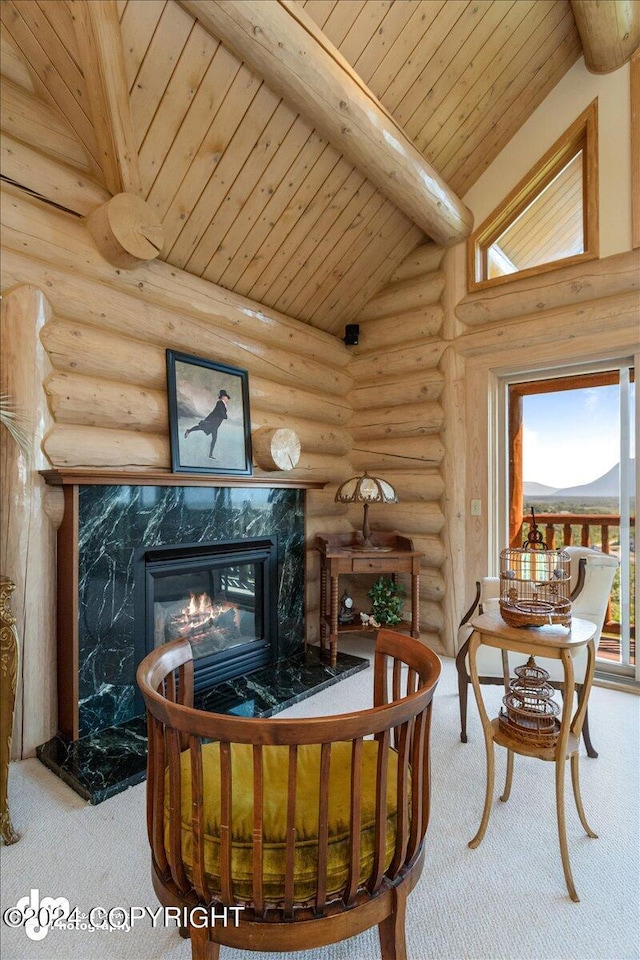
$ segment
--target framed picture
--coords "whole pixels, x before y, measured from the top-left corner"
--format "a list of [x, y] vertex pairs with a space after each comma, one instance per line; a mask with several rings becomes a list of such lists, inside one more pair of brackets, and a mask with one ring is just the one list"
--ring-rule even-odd
[[167, 349], [168, 395], [172, 466], [173, 472], [205, 473], [249, 477], [252, 473], [251, 429], [247, 371]]

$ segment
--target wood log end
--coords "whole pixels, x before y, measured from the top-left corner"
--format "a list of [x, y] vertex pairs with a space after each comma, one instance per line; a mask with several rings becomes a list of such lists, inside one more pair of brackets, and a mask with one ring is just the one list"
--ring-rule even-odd
[[164, 239], [163, 227], [154, 211], [142, 198], [128, 193], [119, 193], [92, 212], [87, 219], [87, 227], [100, 253], [112, 265], [126, 269], [130, 269], [157, 258], [162, 250]]

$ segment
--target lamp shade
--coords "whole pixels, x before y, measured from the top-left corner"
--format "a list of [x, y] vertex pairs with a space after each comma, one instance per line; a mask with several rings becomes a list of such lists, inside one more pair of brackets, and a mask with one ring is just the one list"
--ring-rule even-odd
[[345, 503], [364, 503], [364, 514], [362, 534], [363, 538], [362, 547], [367, 548], [372, 546], [368, 517], [368, 508], [371, 503], [393, 503], [399, 501], [392, 485], [380, 478], [371, 476], [365, 471], [363, 475], [352, 477], [339, 486], [335, 496], [335, 501]]
[[398, 498], [394, 489], [389, 483], [380, 478], [369, 476], [366, 470], [363, 475], [350, 478], [339, 487], [335, 496], [335, 501], [345, 503], [370, 503], [397, 502]]

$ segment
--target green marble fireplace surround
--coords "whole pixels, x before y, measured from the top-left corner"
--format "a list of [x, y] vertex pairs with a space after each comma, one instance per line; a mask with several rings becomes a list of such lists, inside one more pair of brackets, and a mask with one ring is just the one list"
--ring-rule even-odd
[[185, 549], [196, 555], [229, 544], [267, 545], [273, 604], [266, 630], [272, 652], [252, 671], [243, 670], [198, 695], [200, 708], [243, 715], [268, 716], [367, 666], [367, 661], [341, 654], [336, 668], [323, 661], [316, 647], [305, 649], [305, 484], [266, 485], [265, 480], [214, 486], [182, 476], [158, 475], [158, 481], [115, 482], [116, 478], [51, 473], [45, 473], [48, 482], [64, 486], [65, 512], [58, 539], [58, 660], [59, 734], [38, 749], [40, 759], [85, 798], [96, 803], [145, 778], [146, 732], [135, 681], [136, 666], [146, 652], [141, 620], [145, 610], [145, 557], [158, 558]]

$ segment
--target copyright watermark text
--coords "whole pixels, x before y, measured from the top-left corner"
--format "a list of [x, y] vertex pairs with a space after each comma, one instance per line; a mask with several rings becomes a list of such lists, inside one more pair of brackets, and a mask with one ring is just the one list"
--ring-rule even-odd
[[28, 938], [35, 941], [45, 939], [50, 929], [94, 931], [130, 931], [137, 924], [150, 922], [152, 928], [175, 924], [200, 928], [212, 926], [239, 926], [240, 915], [244, 908], [240, 906], [218, 907], [166, 907], [118, 906], [110, 907], [94, 906], [84, 913], [76, 907], [71, 907], [69, 900], [63, 897], [40, 897], [40, 891], [36, 888], [31, 890], [29, 895], [19, 899], [16, 906], [5, 909], [2, 915], [3, 924], [13, 928], [23, 927]]

